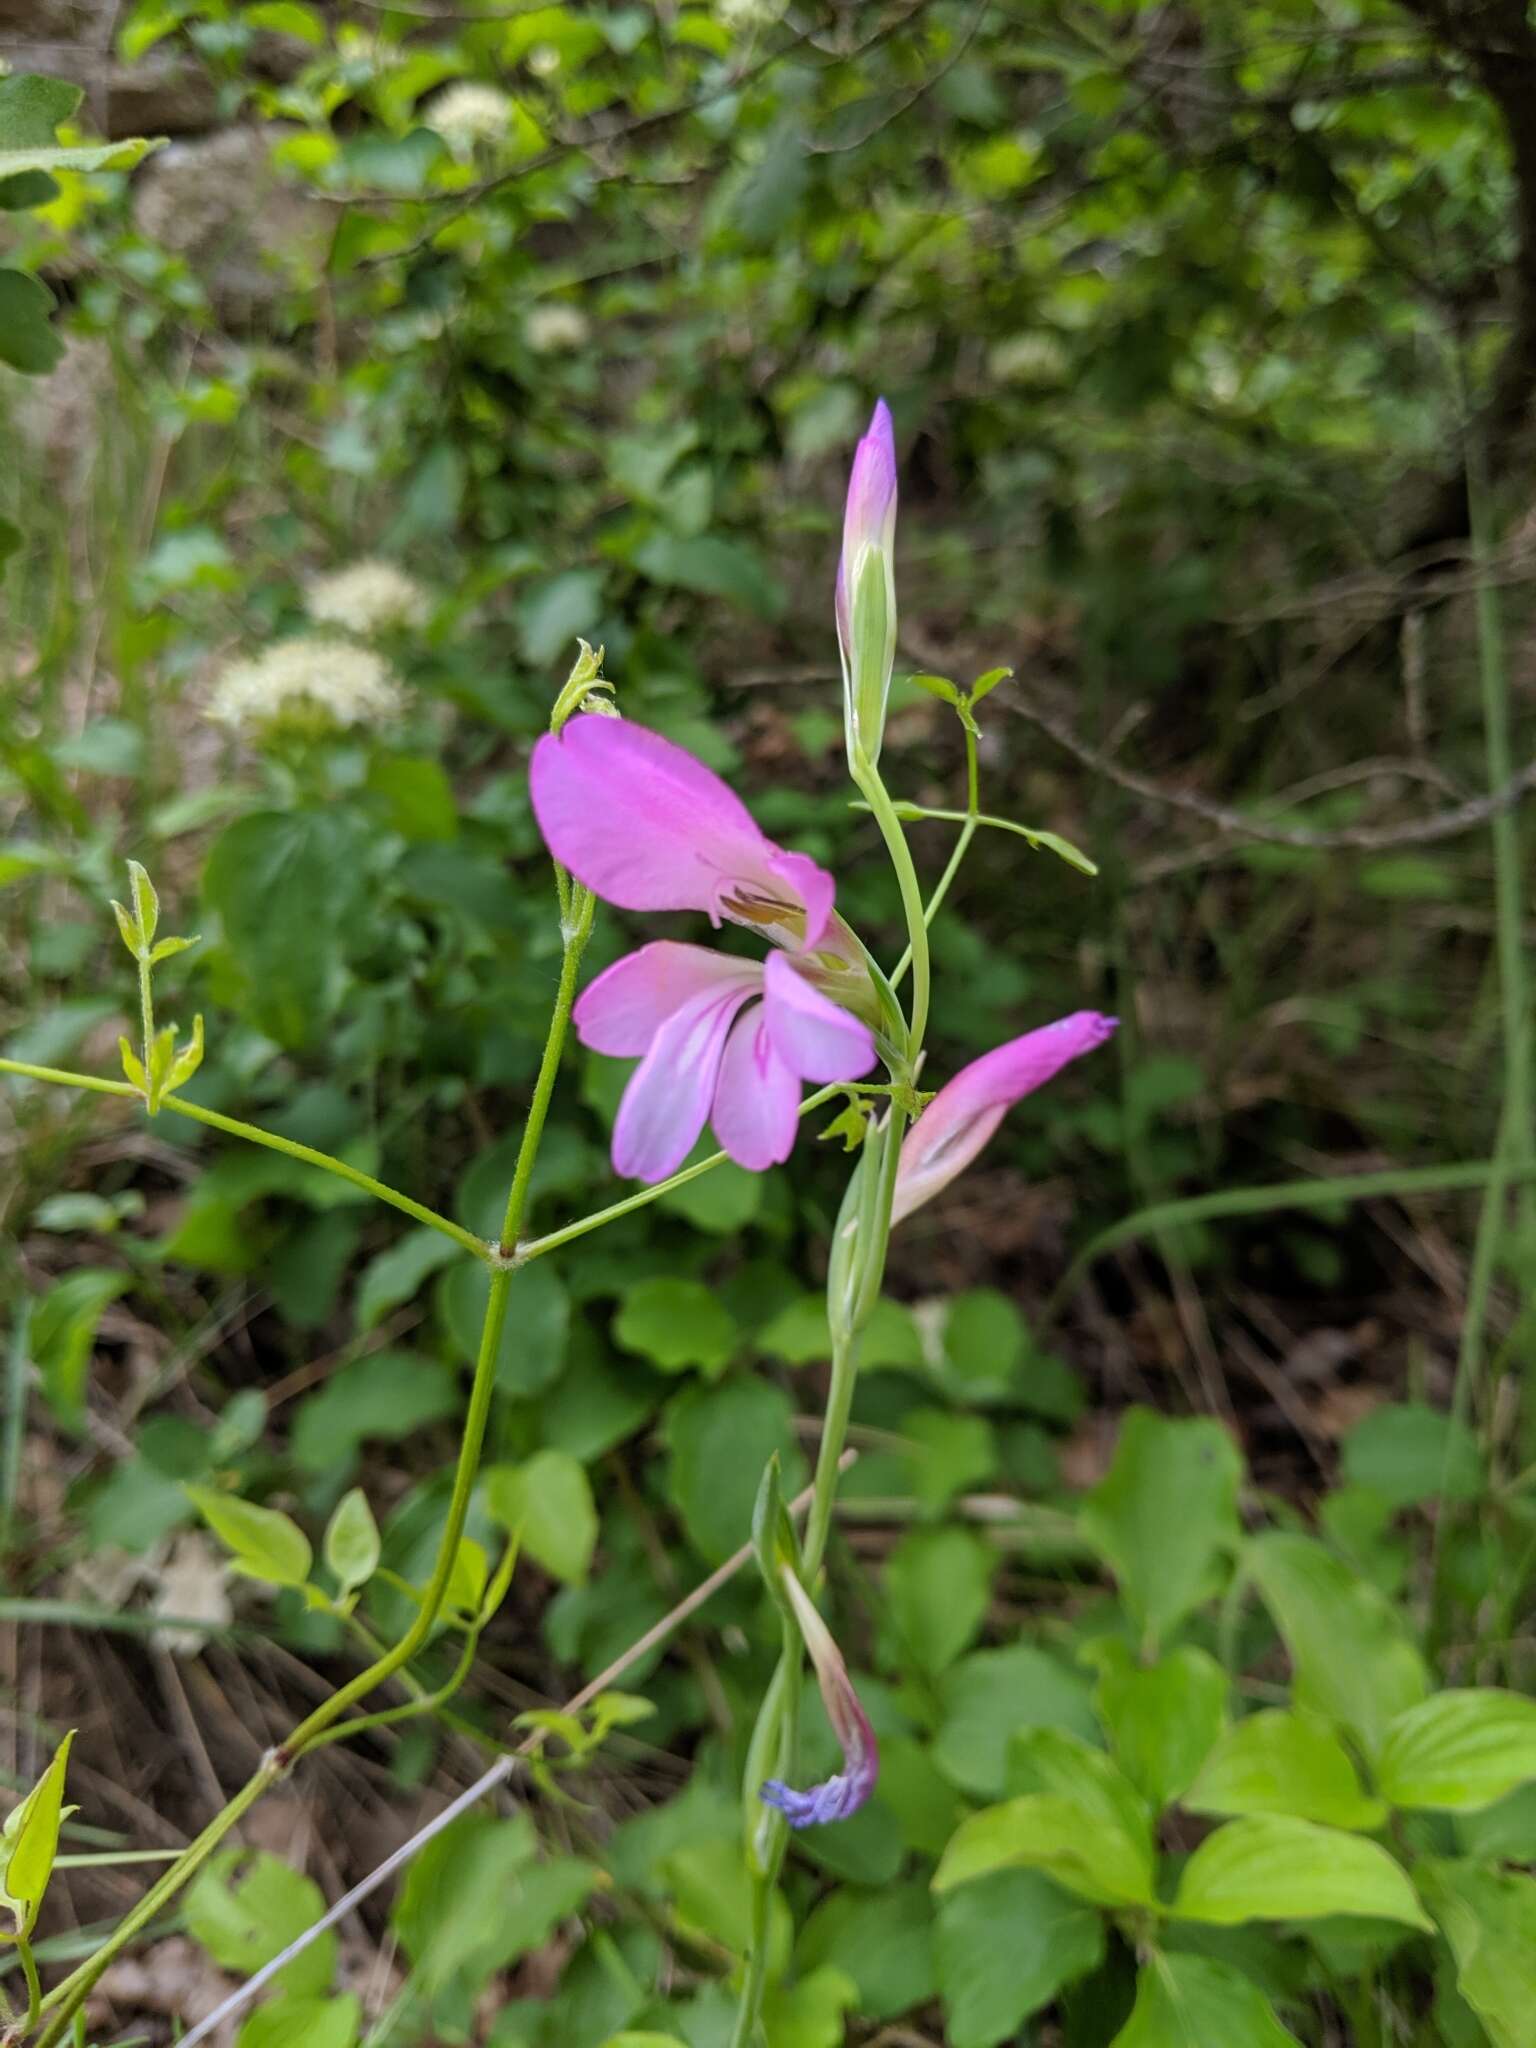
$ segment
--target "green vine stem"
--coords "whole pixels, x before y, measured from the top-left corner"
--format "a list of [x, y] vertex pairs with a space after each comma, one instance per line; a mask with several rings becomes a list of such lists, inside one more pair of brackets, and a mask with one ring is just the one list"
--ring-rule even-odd
[[[278, 1152], [351, 1183], [371, 1196], [452, 1239], [460, 1247], [485, 1261], [491, 1255], [487, 1244], [458, 1223], [340, 1159], [283, 1136], [171, 1095], [161, 1099], [160, 1108], [243, 1140]], [[48, 1084], [143, 1101], [141, 1090], [129, 1083], [0, 1058], [0, 1072]]]
[[[468, 1513], [496, 1380], [496, 1368], [515, 1271], [515, 1244], [526, 1210], [529, 1186], [567, 1034], [581, 957], [592, 928], [595, 905], [589, 893], [561, 877], [562, 957], [560, 977], [541, 1062], [519, 1146], [498, 1248], [489, 1254], [492, 1272], [467, 1412], [445, 1525], [432, 1577], [409, 1628], [392, 1647], [315, 1709], [290, 1735], [113, 1930], [100, 1949], [42, 1999], [40, 2009], [54, 2014], [38, 2048], [55, 2048], [80, 2005], [111, 1962], [184, 1886], [249, 1808], [360, 1699], [411, 1661], [431, 1633], [448, 1587]], [[335, 1171], [341, 1164], [265, 1132], [257, 1139]], [[400, 1208], [408, 1199], [387, 1190], [382, 1196]], [[246, 1134], [233, 1120], [220, 1118], [217, 1126]], [[137, 1094], [137, 1090], [110, 1085], [101, 1092]], [[61, 1079], [49, 1070], [33, 1070], [32, 1078]], [[420, 1218], [445, 1225], [428, 1210]], [[469, 1238], [453, 1225], [448, 1234]], [[484, 1257], [479, 1240], [468, 1239]], [[186, 1109], [173, 1099], [164, 1106]]]
[[854, 778], [879, 827], [898, 882], [908, 931], [909, 952], [913, 976], [913, 993], [907, 1053], [909, 1067], [918, 1059], [925, 1036], [930, 1004], [930, 964], [926, 913], [918, 877], [900, 820], [878, 771], [860, 754], [854, 769]]
[[[895, 1181], [907, 1111], [900, 1092], [893, 1092], [886, 1125], [869, 1137], [855, 1174], [870, 1166], [870, 1147], [878, 1147], [878, 1186], [865, 1206], [864, 1224], [871, 1226], [868, 1241], [858, 1246], [859, 1286], [846, 1316], [832, 1318], [833, 1337], [830, 1380], [802, 1554], [802, 1572], [811, 1583], [821, 1568], [832, 1521], [857, 1372], [858, 1337], [878, 1298], [888, 1252]], [[854, 776], [882, 830], [900, 888], [908, 930], [908, 953], [913, 968], [913, 1003], [906, 1052], [908, 1078], [920, 1058], [928, 1015], [930, 974], [926, 909], [902, 826], [877, 772], [861, 757]], [[771, 1901], [787, 1846], [788, 1828], [780, 1815], [772, 1814], [752, 1877], [750, 1942], [730, 2048], [753, 2048], [759, 2037], [767, 1971], [767, 1939]], [[765, 1697], [748, 1759], [784, 1747], [792, 1754], [802, 1655], [799, 1631], [786, 1625], [785, 1644]], [[959, 865], [952, 856], [950, 880]]]
[[[958, 873], [980, 824], [979, 769], [976, 726], [969, 716], [963, 722], [967, 777], [967, 798], [962, 827], [948, 861], [924, 908], [922, 921], [925, 929], [930, 928]], [[912, 949], [910, 943], [891, 975], [891, 988], [898, 988], [912, 964]]]

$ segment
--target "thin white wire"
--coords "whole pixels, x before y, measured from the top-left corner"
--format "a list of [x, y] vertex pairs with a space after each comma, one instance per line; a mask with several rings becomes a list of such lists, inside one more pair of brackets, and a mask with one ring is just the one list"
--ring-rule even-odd
[[487, 1772], [342, 1897], [280, 1953], [249, 1978], [179, 2040], [179, 2048], [190, 2048], [207, 2039], [220, 2023], [236, 2013], [300, 1953], [410, 1860], [434, 1837], [499, 1784], [510, 1778], [524, 1759], [513, 1753], [500, 1758]]

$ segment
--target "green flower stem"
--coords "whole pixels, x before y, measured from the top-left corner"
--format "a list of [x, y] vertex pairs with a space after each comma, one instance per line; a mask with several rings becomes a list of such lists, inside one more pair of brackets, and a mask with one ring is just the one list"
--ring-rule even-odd
[[[185, 1884], [244, 1814], [283, 1773], [357, 1701], [407, 1664], [427, 1640], [445, 1597], [463, 1533], [481, 1455], [514, 1272], [509, 1260], [493, 1263], [485, 1315], [447, 1517], [432, 1577], [407, 1632], [369, 1667], [340, 1688], [304, 1720], [116, 1927], [100, 1948], [42, 2001], [43, 2009], [57, 2011], [38, 2048], [55, 2048], [73, 2015], [112, 1960]], [[572, 891], [572, 914], [562, 917], [563, 958], [559, 983], [536, 1083], [522, 1134], [504, 1218], [502, 1245], [513, 1246], [526, 1209], [528, 1190], [567, 1033], [581, 956], [592, 927], [594, 902], [586, 890]], [[263, 1132], [257, 1139], [336, 1171], [339, 1163]], [[202, 1111], [197, 1115], [239, 1135], [252, 1135], [247, 1128]], [[443, 1227], [446, 1221], [425, 1211], [422, 1218]], [[391, 1193], [386, 1198], [403, 1207], [406, 1200]], [[469, 1237], [451, 1225], [449, 1235]]]
[[[1531, 1004], [1523, 926], [1525, 892], [1518, 807], [1496, 810], [1489, 824], [1494, 870], [1495, 947], [1502, 1016], [1503, 1104], [1495, 1156], [1503, 1170], [1529, 1166], [1536, 1151], [1532, 1098]], [[1466, 470], [1476, 593], [1478, 659], [1487, 780], [1491, 791], [1506, 787], [1513, 774], [1506, 650], [1500, 599], [1491, 568], [1492, 546], [1486, 452], [1476, 426], [1466, 434]], [[1478, 1225], [1473, 1262], [1482, 1284], [1470, 1292], [1458, 1359], [1453, 1407], [1463, 1411], [1477, 1395], [1484, 1368], [1486, 1315], [1497, 1248], [1506, 1212], [1507, 1186], [1502, 1173], [1488, 1183]], [[1536, 1199], [1528, 1184], [1521, 1187], [1519, 1210], [1522, 1238], [1536, 1230]]]
[[[138, 973], [143, 1041], [142, 1054], [146, 1083], [151, 1095], [155, 1092], [152, 1063], [155, 1029], [152, 990], [152, 970], [149, 957], [149, 946], [147, 942], [136, 956]], [[153, 1113], [161, 1104], [145, 1104]]]
[[36, 2024], [40, 2011], [42, 1998], [41, 1987], [30, 1941], [22, 1936], [17, 1942], [18, 1953], [27, 1988], [27, 2010], [22, 2024], [24, 2030], [29, 2030]]
[[39, 2015], [56, 2012], [37, 2048], [54, 2048], [63, 2039], [73, 2015], [109, 1964], [186, 1884], [235, 1825], [281, 1776], [283, 1766], [277, 1753], [271, 1753], [253, 1775], [114, 1928], [100, 1948], [40, 2000]]
[[[652, 1203], [667, 1194], [727, 1162], [729, 1155], [721, 1150], [683, 1169], [664, 1180], [544, 1236], [522, 1244], [517, 1249], [517, 1265], [525, 1264]], [[859, 1084], [833, 1083], [814, 1092], [801, 1102], [799, 1113], [802, 1117], [842, 1093], [849, 1086]]]
[[922, 1047], [930, 1006], [930, 964], [927, 928], [921, 890], [909, 847], [891, 799], [875, 767], [860, 754], [854, 769], [854, 778], [881, 831], [898, 882], [907, 924], [914, 987], [907, 1050], [909, 1064], [916, 1062]]
[[[823, 1562], [831, 1527], [857, 1374], [858, 1337], [878, 1299], [888, 1253], [895, 1182], [899, 1166], [905, 1112], [893, 1096], [887, 1125], [865, 1141], [880, 1146], [878, 1188], [866, 1215], [873, 1226], [868, 1245], [858, 1245], [859, 1275], [850, 1315], [832, 1318], [833, 1338], [830, 1382], [801, 1557], [803, 1579], [812, 1584]], [[769, 1849], [761, 1868], [752, 1869], [752, 1934], [730, 2048], [756, 2048], [766, 1981], [768, 1915], [788, 1839], [787, 1824], [775, 1814]], [[786, 1619], [784, 1647], [774, 1679], [766, 1694], [748, 1757], [782, 1752], [793, 1762], [802, 1650], [798, 1629]]]
[[[925, 929], [929, 928], [945, 900], [979, 826], [979, 769], [976, 731], [969, 721], [963, 725], [967, 770], [967, 798], [962, 829], [946, 866], [924, 909], [922, 921]], [[890, 977], [893, 989], [899, 987], [912, 962], [912, 949], [910, 943]]]
[[[488, 1258], [487, 1244], [459, 1224], [340, 1159], [270, 1131], [173, 1096], [163, 1098], [159, 1107], [243, 1140], [276, 1151], [340, 1178], [445, 1236], [482, 1260]], [[128, 1083], [0, 1058], [0, 1071], [36, 1081], [143, 1101], [141, 1091]]]
[[1482, 1189], [1502, 1176], [1512, 1181], [1536, 1181], [1536, 1161], [1504, 1162], [1496, 1159], [1332, 1177], [1299, 1179], [1170, 1200], [1139, 1209], [1096, 1235], [1075, 1257], [1041, 1311], [1038, 1329], [1053, 1321], [1084, 1275], [1099, 1258], [1122, 1245], [1182, 1225], [1294, 1210], [1323, 1209], [1355, 1202]]

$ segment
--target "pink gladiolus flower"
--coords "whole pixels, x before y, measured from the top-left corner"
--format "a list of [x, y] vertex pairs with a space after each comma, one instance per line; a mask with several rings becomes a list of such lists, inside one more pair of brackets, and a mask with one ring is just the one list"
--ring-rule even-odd
[[654, 1183], [678, 1170], [708, 1120], [729, 1156], [749, 1170], [761, 1171], [788, 1158], [798, 1129], [801, 1083], [858, 1078], [875, 1065], [876, 1049], [868, 1027], [815, 989], [785, 953], [770, 953], [763, 964], [724, 955], [694, 945], [662, 941], [645, 946], [608, 969], [583, 992], [572, 1013], [582, 1043], [614, 1056], [643, 1055], [623, 1094], [613, 1132], [612, 1161], [618, 1174]]
[[840, 1652], [821, 1617], [794, 1573], [786, 1568], [782, 1577], [808, 1650], [829, 1720], [845, 1755], [843, 1770], [818, 1786], [799, 1791], [773, 1779], [760, 1786], [760, 1799], [784, 1813], [793, 1828], [845, 1819], [867, 1802], [878, 1776], [878, 1750], [873, 1730], [860, 1704]]
[[902, 1220], [947, 1185], [980, 1153], [1011, 1106], [1052, 1078], [1066, 1064], [1106, 1042], [1117, 1028], [1117, 1019], [1082, 1010], [1004, 1044], [964, 1068], [927, 1105], [904, 1140], [896, 1179], [892, 1221]]
[[833, 879], [807, 856], [782, 849], [767, 838], [729, 787], [691, 753], [646, 728], [622, 719], [583, 714], [570, 719], [560, 734], [541, 737], [533, 753], [530, 778], [533, 807], [546, 842], [557, 860], [598, 897], [627, 910], [703, 910], [715, 925], [728, 918], [790, 947], [815, 948], [826, 932], [834, 897]]

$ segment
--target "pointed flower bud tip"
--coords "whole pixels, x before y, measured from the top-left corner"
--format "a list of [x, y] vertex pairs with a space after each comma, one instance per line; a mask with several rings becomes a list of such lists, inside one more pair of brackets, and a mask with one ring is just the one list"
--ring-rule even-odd
[[908, 1132], [902, 1146], [892, 1211], [892, 1223], [901, 1221], [957, 1177], [979, 1154], [1013, 1105], [1053, 1078], [1065, 1065], [1106, 1043], [1116, 1030], [1118, 1019], [1082, 1010], [1004, 1044], [968, 1065], [938, 1092]]
[[845, 717], [850, 763], [860, 751], [871, 762], [878, 758], [896, 641], [896, 614], [893, 556], [897, 495], [895, 446], [890, 412], [883, 399], [876, 404], [869, 428], [856, 449], [846, 502], [843, 541], [836, 582], [835, 610], [845, 689]]

